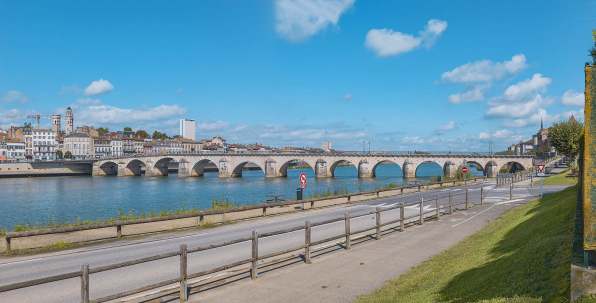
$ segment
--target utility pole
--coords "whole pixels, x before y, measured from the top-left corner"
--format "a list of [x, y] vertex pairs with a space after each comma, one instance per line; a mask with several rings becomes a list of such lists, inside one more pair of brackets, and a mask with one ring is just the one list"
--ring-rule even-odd
[[363, 140], [363, 154], [365, 154], [365, 140]]
[[369, 155], [370, 153], [370, 140], [369, 142]]

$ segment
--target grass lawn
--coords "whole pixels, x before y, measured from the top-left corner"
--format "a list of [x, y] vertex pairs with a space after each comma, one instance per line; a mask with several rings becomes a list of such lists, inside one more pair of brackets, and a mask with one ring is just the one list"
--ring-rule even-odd
[[[577, 184], [578, 180], [578, 178], [576, 177], [572, 177], [568, 178], [564, 176], [569, 173], [569, 169], [567, 168], [560, 173], [546, 178], [543, 178], [543, 185], [550, 185], [571, 184]], [[540, 180], [536, 180], [538, 181], [534, 181], [534, 185], [540, 185]]]
[[428, 260], [369, 294], [358, 296], [355, 302], [435, 302], [439, 301], [456, 302], [567, 302], [570, 295], [570, 263], [577, 193], [576, 187], [572, 187], [508, 211], [479, 231], [452, 247]]

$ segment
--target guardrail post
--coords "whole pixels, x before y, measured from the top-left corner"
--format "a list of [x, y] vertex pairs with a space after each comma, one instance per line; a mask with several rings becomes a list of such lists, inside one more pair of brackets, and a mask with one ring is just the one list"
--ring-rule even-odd
[[11, 250], [11, 243], [10, 238], [9, 238], [5, 236], [5, 238], [6, 250], [9, 251]]
[[251, 275], [251, 279], [254, 280], [258, 278], [258, 231], [254, 230], [252, 236], [253, 234], [252, 245], [252, 256], [253, 262], [252, 260]]
[[510, 184], [510, 200], [513, 200], [513, 184]]
[[306, 221], [305, 224], [305, 246], [306, 244], [305, 251], [305, 260], [307, 264], [310, 264], [311, 263], [310, 258], [310, 254], [311, 234], [311, 223], [310, 221]]
[[401, 195], [403, 195], [403, 190], [404, 190], [402, 186], [401, 191]]
[[122, 236], [122, 227], [121, 225], [117, 225], [116, 227], [117, 231], [117, 238], [121, 238]]
[[376, 239], [379, 240], [380, 240], [381, 234], [380, 236], [381, 222], [381, 209], [382, 208], [378, 207], [376, 209]]
[[466, 197], [465, 205], [465, 209], [468, 210], [469, 208], [469, 191], [467, 188], [466, 190], [465, 199]]
[[381, 191], [377, 191], [376, 193], [376, 197], [378, 200], [380, 192]]
[[452, 212], [452, 192], [449, 192], [449, 213], [451, 216]]
[[437, 220], [440, 220], [440, 210], [439, 195], [436, 195], [436, 214]]
[[84, 303], [89, 303], [89, 265], [84, 263], [81, 267], [82, 274], [81, 277], [81, 302]]
[[345, 213], [345, 229], [346, 239], [345, 241], [346, 245], [346, 250], [350, 250], [350, 217], [349, 213]]
[[423, 215], [424, 215], [423, 208], [423, 200], [424, 202], [423, 198], [421, 198], [420, 203], [420, 225], [423, 225], [424, 224], [424, 220]]
[[421, 190], [421, 186], [418, 186], [418, 192], [422, 191]]
[[530, 180], [531, 181], [530, 183], [532, 189], [533, 187], [533, 179], [534, 173], [532, 169], [530, 176]]
[[404, 232], [404, 225], [405, 223], [404, 216], [405, 218], [404, 213], [405, 213], [404, 208], [404, 202], [401, 203], [400, 212], [401, 223], [400, 226], [400, 232]]
[[312, 201], [311, 204], [310, 209], [314, 209], [314, 201]]
[[263, 207], [263, 209], [262, 216], [266, 216], [267, 215], [266, 212], [266, 207]]
[[187, 298], [187, 245], [181, 243], [180, 248], [180, 302], [182, 303], [186, 302]]
[[485, 204], [484, 203], [483, 188], [482, 186], [481, 188], [481, 192], [480, 190], [481, 196], [480, 202], [481, 200], [481, 205]]

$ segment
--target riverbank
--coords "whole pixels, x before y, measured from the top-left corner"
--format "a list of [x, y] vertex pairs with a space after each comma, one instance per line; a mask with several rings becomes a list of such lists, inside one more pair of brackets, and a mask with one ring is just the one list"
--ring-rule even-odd
[[356, 302], [434, 302], [438, 301], [461, 302], [481, 301], [500, 302], [566, 302], [570, 296], [570, 278], [569, 271], [577, 192], [576, 187], [572, 187], [508, 211], [479, 231], [449, 249], [425, 262], [367, 295], [359, 296]]

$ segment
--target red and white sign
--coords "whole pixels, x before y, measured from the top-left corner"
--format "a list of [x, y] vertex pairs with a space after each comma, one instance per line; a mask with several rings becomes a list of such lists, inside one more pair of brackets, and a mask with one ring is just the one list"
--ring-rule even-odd
[[537, 165], [538, 169], [538, 171], [539, 173], [543, 173], [544, 171], [545, 165]]
[[300, 187], [301, 189], [305, 189], [306, 187], [306, 185], [305, 184], [301, 184]]
[[302, 173], [300, 176], [300, 183], [303, 185], [305, 185], [307, 180], [307, 177], [305, 173]]
[[462, 171], [463, 173], [467, 173], [468, 172], [468, 168], [464, 166], [463, 168], [462, 166]]

